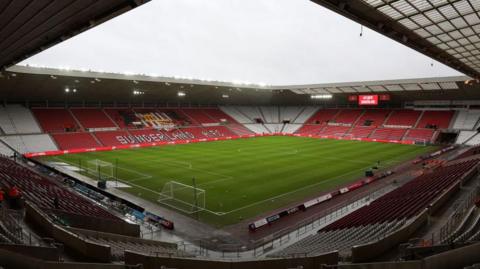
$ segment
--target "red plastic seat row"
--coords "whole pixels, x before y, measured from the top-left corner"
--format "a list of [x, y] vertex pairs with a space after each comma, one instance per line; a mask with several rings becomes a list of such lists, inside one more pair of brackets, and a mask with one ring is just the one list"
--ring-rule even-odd
[[455, 164], [438, 168], [432, 172], [419, 176], [401, 187], [393, 191], [374, 201], [369, 205], [363, 207], [344, 217], [322, 229], [321, 231], [326, 231], [354, 227], [371, 224], [410, 218], [419, 213], [422, 209], [427, 207], [432, 201], [470, 170], [479, 163], [479, 159], [474, 159]]
[[[0, 176], [2, 180], [0, 184], [10, 186], [17, 186], [20, 190], [23, 196], [28, 200], [37, 205], [45, 211], [53, 210], [57, 210], [69, 213], [87, 216], [93, 216], [115, 220], [120, 220], [107, 211], [77, 194], [67, 190], [61, 186], [26, 168], [6, 158], [0, 158]], [[54, 209], [53, 198], [58, 197], [60, 201], [60, 208]]]

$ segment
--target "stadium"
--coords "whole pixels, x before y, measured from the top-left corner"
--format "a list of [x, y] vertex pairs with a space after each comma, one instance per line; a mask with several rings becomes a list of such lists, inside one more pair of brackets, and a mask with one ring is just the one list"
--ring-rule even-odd
[[[331, 17], [361, 25], [360, 39], [373, 32], [391, 43], [419, 54], [454, 71], [456, 75], [392, 79], [379, 76], [374, 80], [281, 84], [274, 84], [163, 76], [153, 74], [42, 66], [22, 63], [33, 57], [135, 11], [154, 9], [153, 1], [137, 0], [71, 1], [0, 1], [0, 235], [0, 268], [55, 269], [84, 268], [104, 269], [275, 268], [287, 269], [434, 268], [480, 268], [480, 2], [476, 0], [356, 0], [307, 0], [309, 6], [331, 12]], [[333, 69], [343, 70], [345, 63], [340, 62]], [[340, 31], [340, 23], [328, 26]]]

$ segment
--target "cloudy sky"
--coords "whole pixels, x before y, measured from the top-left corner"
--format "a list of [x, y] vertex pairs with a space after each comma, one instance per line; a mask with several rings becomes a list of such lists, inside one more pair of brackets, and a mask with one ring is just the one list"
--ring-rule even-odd
[[27, 60], [21, 64], [33, 64], [52, 67], [64, 67], [114, 72], [125, 72], [206, 79], [263, 83], [275, 85], [341, 82], [445, 76], [461, 75], [458, 72], [370, 30], [364, 29], [363, 37], [359, 37], [360, 25], [307, 0], [154, 0], [144, 5], [47, 50]]

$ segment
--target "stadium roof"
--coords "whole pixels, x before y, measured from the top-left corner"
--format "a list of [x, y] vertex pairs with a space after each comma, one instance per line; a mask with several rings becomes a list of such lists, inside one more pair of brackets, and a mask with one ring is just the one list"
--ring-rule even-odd
[[[93, 81], [96, 79], [103, 79], [125, 81], [134, 87], [137, 82], [143, 82], [179, 85], [183, 85], [189, 88], [196, 86], [203, 86], [230, 89], [249, 89], [266, 91], [285, 90], [290, 91], [296, 94], [320, 94], [359, 93], [394, 92], [455, 90], [459, 89], [464, 82], [471, 79], [466, 76], [442, 77], [395, 80], [365, 81], [338, 83], [334, 83], [299, 85], [287, 85], [277, 86], [254, 84], [248, 84], [218, 81], [212, 81], [184, 78], [176, 78], [152, 76], [141, 74], [126, 74], [80, 70], [72, 70], [23, 66], [13, 66], [7, 70], [13, 73], [31, 74], [64, 77], [70, 77], [83, 78], [87, 81]], [[70, 83], [70, 85], [75, 85], [75, 83]]]
[[[310, 95], [333, 94], [332, 99], [329, 98], [328, 103], [345, 103], [349, 94], [387, 93], [391, 95], [393, 102], [397, 104], [405, 101], [420, 100], [480, 100], [480, 86], [476, 83], [464, 83], [470, 78], [465, 76], [455, 77], [428, 78], [378, 81], [362, 81], [358, 82], [279, 86], [244, 84], [215, 81], [205, 81], [182, 78], [170, 78], [137, 74], [126, 74], [45, 68], [21, 66], [12, 66], [0, 78], [0, 99], [6, 102], [27, 102], [32, 106], [55, 105], [64, 105], [67, 101], [78, 106], [103, 104], [124, 106], [130, 103], [140, 106], [144, 104], [193, 105], [242, 104], [261, 105], [284, 104], [282, 105], [316, 104], [326, 102], [325, 100], [312, 99]], [[185, 96], [179, 96], [180, 91]], [[70, 88], [70, 92], [65, 91]]]
[[85, 0], [77, 1], [73, 0], [57, 1], [27, 0], [5, 0], [0, 2], [0, 71], [54, 45], [121, 14], [149, 1], [150, 0], [104, 0], [100, 1], [92, 0]]
[[380, 33], [412, 48], [469, 76], [480, 79], [480, 1], [476, 0], [349, 0], [310, 0], [362, 24]]

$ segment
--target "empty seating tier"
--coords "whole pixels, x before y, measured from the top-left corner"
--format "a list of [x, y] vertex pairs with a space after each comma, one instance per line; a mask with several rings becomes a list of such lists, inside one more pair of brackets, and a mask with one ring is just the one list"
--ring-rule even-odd
[[402, 140], [403, 137], [407, 131], [407, 129], [386, 128], [385, 128], [380, 128], [382, 129], [375, 129], [373, 133], [369, 137], [373, 139], [384, 140]]
[[374, 201], [370, 204], [359, 209], [322, 229], [321, 231], [327, 231], [363, 226], [371, 224], [387, 222], [410, 218], [416, 215], [444, 191], [479, 163], [479, 159], [474, 159], [438, 168], [432, 172], [425, 174], [414, 179], [402, 186]]
[[35, 116], [39, 122], [44, 131], [49, 133], [75, 131], [79, 130], [79, 126], [68, 110], [64, 109], [43, 109], [32, 109]]
[[331, 136], [335, 136], [339, 137], [344, 135], [350, 128], [351, 127], [339, 126], [327, 126], [321, 130], [319, 134], [320, 135]]
[[71, 109], [71, 111], [76, 118], [84, 128], [88, 129], [95, 128], [112, 128], [116, 127], [115, 125], [104, 112], [103, 110], [99, 109]]
[[94, 138], [91, 133], [64, 133], [60, 134], [52, 134], [52, 136], [61, 150], [77, 149], [84, 148], [92, 148], [101, 146]]
[[420, 111], [410, 110], [394, 110], [390, 116], [385, 124], [385, 125], [390, 126], [399, 126], [403, 127], [408, 128], [414, 127], [421, 113]]
[[216, 120], [208, 115], [203, 109], [181, 109], [181, 112], [189, 118], [190, 118], [192, 123], [196, 125], [202, 124], [206, 124], [217, 123], [217, 120]]
[[[62, 212], [90, 217], [94, 216], [98, 218], [103, 218], [115, 220], [121, 220], [112, 214], [75, 193], [71, 192], [38, 174], [6, 158], [0, 157], [0, 177], [2, 180], [0, 183], [6, 190], [10, 187], [15, 186], [19, 188], [24, 198], [33, 203], [46, 212]], [[56, 197], [60, 200], [59, 207], [55, 208], [53, 199]]]
[[422, 128], [443, 129], [449, 128], [450, 122], [451, 121], [454, 114], [454, 112], [452, 111], [425, 111], [416, 127], [418, 128]]
[[369, 109], [365, 111], [365, 112], [358, 120], [356, 125], [361, 126], [382, 126], [388, 116], [391, 112], [390, 110], [380, 109]]
[[355, 127], [353, 128], [346, 134], [354, 138], [368, 138], [370, 135], [375, 129], [375, 127]]
[[363, 110], [353, 109], [349, 109], [347, 110], [341, 110], [335, 118], [334, 121], [335, 123], [348, 124], [354, 124], [359, 117], [363, 112]]
[[336, 109], [323, 109], [325, 110], [320, 110], [315, 113], [306, 123], [309, 124], [325, 124], [333, 120], [335, 116], [340, 111]]
[[414, 141], [421, 142], [430, 142], [432, 139], [435, 132], [434, 130], [430, 129], [410, 129], [406, 134], [404, 138], [404, 140]]

